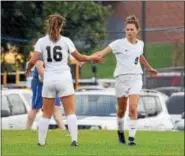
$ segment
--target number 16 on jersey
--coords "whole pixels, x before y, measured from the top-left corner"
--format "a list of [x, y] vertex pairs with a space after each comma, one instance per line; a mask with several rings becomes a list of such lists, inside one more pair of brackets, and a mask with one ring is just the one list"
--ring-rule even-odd
[[[46, 47], [47, 53], [47, 60], [48, 62], [52, 62], [54, 58], [54, 60], [57, 62], [58, 62], [62, 60], [62, 47], [58, 46], [53, 47], [53, 48], [52, 50], [50, 46], [48, 46]], [[53, 59], [52, 59], [51, 55], [53, 55]]]

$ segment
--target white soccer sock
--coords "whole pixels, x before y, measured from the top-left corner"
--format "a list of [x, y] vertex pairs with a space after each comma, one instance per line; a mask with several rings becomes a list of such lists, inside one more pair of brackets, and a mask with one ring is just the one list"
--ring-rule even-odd
[[72, 141], [77, 141], [78, 132], [77, 119], [76, 115], [74, 114], [69, 115], [67, 117], [68, 129], [70, 133]]
[[133, 137], [134, 139], [136, 132], [137, 120], [131, 120], [130, 118], [129, 123], [129, 129], [128, 127], [129, 133], [129, 137]]
[[118, 116], [117, 120], [118, 130], [119, 132], [123, 132], [124, 128], [124, 118], [119, 118]]
[[38, 134], [39, 143], [42, 145], [45, 145], [45, 142], [48, 129], [49, 121], [50, 119], [42, 117], [41, 117], [39, 121], [39, 126], [38, 131], [39, 129]]

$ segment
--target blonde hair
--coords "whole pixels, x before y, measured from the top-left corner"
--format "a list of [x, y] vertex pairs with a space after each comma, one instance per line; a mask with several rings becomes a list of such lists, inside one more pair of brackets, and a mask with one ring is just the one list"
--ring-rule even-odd
[[66, 20], [65, 19], [64, 17], [58, 14], [52, 14], [54, 15], [49, 15], [47, 22], [46, 20], [47, 27], [47, 31], [49, 36], [51, 40], [55, 42], [59, 39], [60, 33], [64, 25]]

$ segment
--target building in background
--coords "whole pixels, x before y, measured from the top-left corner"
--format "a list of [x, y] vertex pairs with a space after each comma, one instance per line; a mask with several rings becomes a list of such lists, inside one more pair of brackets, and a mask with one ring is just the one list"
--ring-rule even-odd
[[[149, 43], [174, 43], [177, 38], [179, 42], [184, 43], [184, 2], [182, 1], [173, 1], [175, 2], [167, 1], [147, 1], [145, 2], [146, 6], [145, 16], [146, 18], [146, 41]], [[108, 20], [107, 25], [108, 30], [109, 34], [109, 41], [111, 41], [120, 38], [123, 33], [123, 29], [124, 23], [125, 20], [128, 15], [132, 14], [136, 15], [139, 18], [140, 22], [140, 26], [142, 23], [142, 1], [125, 1], [115, 2], [111, 1], [113, 2], [103, 2], [100, 4], [105, 5], [111, 5], [114, 11], [113, 16]]]

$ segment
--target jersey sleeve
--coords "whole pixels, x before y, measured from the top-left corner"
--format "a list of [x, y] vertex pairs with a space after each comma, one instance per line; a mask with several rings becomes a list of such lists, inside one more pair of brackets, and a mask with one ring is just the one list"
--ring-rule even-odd
[[118, 40], [111, 42], [108, 46], [112, 49], [112, 53], [115, 53], [117, 48], [118, 48], [118, 44], [119, 40]]
[[71, 39], [68, 38], [67, 41], [67, 45], [70, 53], [73, 53], [76, 49], [74, 44], [71, 40]]
[[39, 39], [36, 43], [34, 47], [34, 51], [40, 52], [41, 54], [41, 40]]

